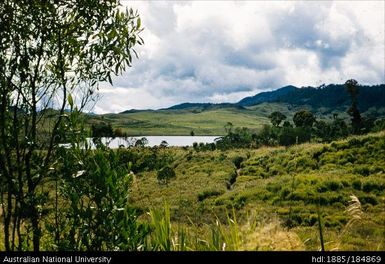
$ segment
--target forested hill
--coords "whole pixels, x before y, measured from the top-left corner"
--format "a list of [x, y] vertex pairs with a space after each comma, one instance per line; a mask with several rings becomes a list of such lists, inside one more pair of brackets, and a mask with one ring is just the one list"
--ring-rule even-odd
[[[269, 92], [263, 92], [251, 97], [247, 97], [238, 102], [238, 105], [243, 106], [250, 106], [266, 102], [288, 103], [294, 105], [307, 105], [313, 108], [327, 107], [328, 108], [335, 108], [346, 107], [351, 104], [351, 99], [344, 85], [339, 85], [332, 84], [318, 88], [310, 87], [306, 87], [298, 88], [294, 86], [288, 86]], [[360, 111], [365, 111], [372, 107], [385, 107], [385, 84], [369, 86], [360, 86], [357, 100]]]
[[217, 104], [211, 103], [183, 103], [181, 104], [175, 105], [166, 109], [162, 109], [165, 110], [179, 110], [188, 109], [190, 110], [194, 108], [202, 110], [209, 110], [227, 108], [231, 108], [244, 109], [244, 107], [240, 105], [236, 104], [228, 103], [221, 103]]

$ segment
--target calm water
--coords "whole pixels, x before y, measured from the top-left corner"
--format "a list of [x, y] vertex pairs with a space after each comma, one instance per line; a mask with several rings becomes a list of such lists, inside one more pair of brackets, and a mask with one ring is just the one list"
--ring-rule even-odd
[[[166, 141], [168, 144], [168, 146], [192, 146], [194, 142], [201, 143], [213, 143], [215, 139], [221, 136], [144, 136], [148, 141], [146, 145], [151, 147], [160, 145], [162, 141]], [[142, 136], [140, 137], [114, 138], [115, 139], [109, 138], [102, 138], [102, 143], [107, 144], [111, 148], [117, 148], [122, 145], [126, 147], [135, 145], [136, 141], [144, 137]]]

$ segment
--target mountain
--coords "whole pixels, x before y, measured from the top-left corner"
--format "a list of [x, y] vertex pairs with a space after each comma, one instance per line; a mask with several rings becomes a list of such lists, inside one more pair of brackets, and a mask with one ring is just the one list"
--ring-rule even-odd
[[260, 103], [271, 102], [275, 102], [286, 95], [293, 92], [300, 88], [298, 88], [294, 86], [290, 85], [278, 89], [273, 91], [266, 92], [262, 92], [253, 96], [244, 98], [236, 104], [243, 106], [250, 106], [255, 105]]
[[[247, 110], [254, 106], [264, 103], [280, 103], [297, 107], [305, 106], [313, 110], [326, 109], [326, 112], [339, 111], [346, 112], [347, 108], [351, 105], [351, 98], [349, 93], [347, 92], [344, 84], [331, 84], [318, 87], [303, 87], [299, 88], [291, 85], [280, 88], [276, 90], [266, 92], [262, 92], [252, 96], [244, 98], [237, 103], [221, 103], [217, 104], [211, 103], [183, 103], [166, 108], [157, 110], [137, 110], [133, 109], [124, 111], [120, 114], [125, 114], [141, 112], [176, 110], [185, 110], [194, 112], [198, 112], [210, 110], [227, 109]], [[366, 86], [364, 85], [359, 87], [359, 91], [357, 99], [359, 111], [363, 113], [369, 111], [371, 115], [378, 116], [384, 116], [385, 112], [385, 83], [378, 85]]]
[[193, 109], [208, 110], [216, 109], [231, 108], [244, 109], [244, 107], [238, 104], [226, 103], [212, 104], [214, 103], [183, 103], [181, 104], [175, 105], [171, 107], [164, 109], [160, 109], [163, 110], [176, 110]]
[[[330, 85], [318, 87], [302, 87], [288, 86], [272, 91], [260, 93], [243, 99], [237, 103], [223, 103], [219, 104], [207, 103], [186, 103], [175, 105], [167, 109], [151, 110], [128, 110], [118, 114], [88, 115], [90, 124], [102, 121], [111, 123], [113, 127], [121, 128], [130, 135], [135, 136], [168, 135], [190, 135], [192, 130], [197, 135], [211, 135], [216, 136], [226, 134], [224, 127], [229, 121], [236, 127], [246, 127], [253, 131], [262, 129], [263, 125], [270, 123], [268, 116], [275, 111], [280, 111], [291, 120], [296, 112], [304, 108], [311, 110], [318, 118], [326, 120], [332, 118], [335, 113], [348, 122], [350, 118], [347, 111], [351, 104], [351, 98], [344, 85]], [[360, 86], [357, 100], [359, 109], [364, 117], [385, 118], [385, 84], [369, 86]]]
[[150, 109], [145, 110], [131, 109], [130, 110], [126, 110], [122, 112], [118, 113], [121, 114], [126, 114], [133, 113], [142, 112], [155, 111]]
[[[338, 109], [347, 108], [351, 103], [351, 98], [344, 85], [329, 84], [331, 85], [323, 86], [317, 88], [311, 87], [305, 87], [299, 88], [292, 86], [287, 86], [273, 91], [260, 93], [254, 96], [245, 98], [239, 101], [237, 104], [243, 106], [250, 106], [262, 103], [285, 103], [297, 106], [305, 105], [317, 109], [322, 107]], [[357, 100], [360, 111], [364, 112], [373, 107], [378, 108], [385, 107], [385, 84], [380, 85], [366, 86], [360, 86]]]

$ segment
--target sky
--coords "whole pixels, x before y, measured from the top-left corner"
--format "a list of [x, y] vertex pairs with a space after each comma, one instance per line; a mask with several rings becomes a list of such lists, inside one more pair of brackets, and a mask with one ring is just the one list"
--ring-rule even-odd
[[361, 84], [376, 84], [385, 83], [385, 11], [384, 1], [212, 1], [154, 1], [122, 1], [123, 5], [138, 10], [144, 29], [141, 35], [145, 42], [143, 46], [136, 47], [139, 57], [128, 70], [121, 75], [113, 78], [113, 86], [104, 82], [100, 86], [100, 98], [92, 111], [96, 113], [115, 113], [130, 109], [159, 109], [185, 102], [237, 102], [244, 97], [290, 85], [301, 87], [344, 82], [349, 79], [355, 79]]

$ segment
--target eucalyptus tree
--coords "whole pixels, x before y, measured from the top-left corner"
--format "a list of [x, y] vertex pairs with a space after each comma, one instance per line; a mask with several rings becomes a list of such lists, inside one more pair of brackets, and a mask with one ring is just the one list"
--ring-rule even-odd
[[144, 44], [139, 34], [142, 30], [139, 14], [131, 9], [123, 9], [118, 0], [3, 0], [0, 4], [0, 147], [1, 205], [4, 233], [4, 245], [6, 250], [23, 249], [28, 240], [32, 239], [33, 249], [39, 251], [41, 234], [41, 220], [45, 215], [44, 207], [49, 195], [43, 184], [49, 180], [50, 171], [55, 169], [54, 153], [61, 141], [59, 130], [64, 120], [68, 109], [80, 111], [94, 100], [99, 83], [105, 81], [112, 83], [111, 77], [121, 73], [132, 64], [133, 57], [137, 55], [133, 46]]

